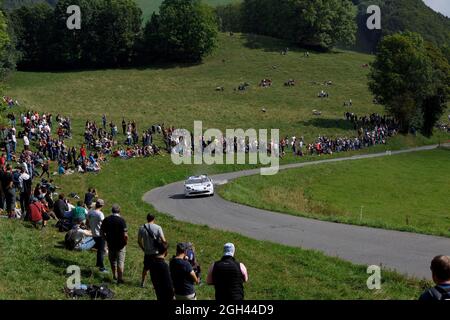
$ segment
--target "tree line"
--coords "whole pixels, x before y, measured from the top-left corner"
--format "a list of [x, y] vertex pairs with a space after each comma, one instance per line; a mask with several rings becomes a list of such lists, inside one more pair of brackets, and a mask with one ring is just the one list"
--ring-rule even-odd
[[[18, 55], [17, 62], [20, 69], [57, 69], [121, 67], [153, 63], [161, 60], [170, 61], [197, 62], [214, 49], [218, 32], [218, 26], [213, 9], [205, 5], [199, 0], [165, 0], [160, 7], [159, 14], [154, 14], [151, 20], [143, 25], [142, 12], [134, 0], [59, 0], [55, 7], [42, 3], [18, 8], [10, 13], [9, 20], [13, 32], [12, 36]], [[67, 8], [72, 5], [78, 5], [81, 10], [81, 30], [69, 30], [66, 24], [68, 17]]]
[[287, 40], [295, 44], [305, 47], [311, 47], [321, 50], [329, 50], [339, 43], [344, 43], [350, 45], [355, 42], [356, 28], [356, 8], [350, 0], [245, 0], [241, 2], [237, 2], [217, 7], [216, 11], [222, 31], [244, 32], [269, 36]]

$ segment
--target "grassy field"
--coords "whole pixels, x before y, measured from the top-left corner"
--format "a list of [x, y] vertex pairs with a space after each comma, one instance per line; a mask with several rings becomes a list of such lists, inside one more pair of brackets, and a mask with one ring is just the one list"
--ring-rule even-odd
[[[352, 128], [342, 120], [345, 111], [342, 102], [352, 98], [354, 106], [351, 111], [361, 114], [383, 111], [381, 107], [373, 104], [366, 86], [366, 70], [360, 66], [372, 60], [371, 56], [342, 51], [325, 54], [312, 53], [309, 59], [304, 58], [302, 52], [292, 49], [287, 56], [281, 56], [278, 52], [289, 44], [268, 38], [239, 35], [232, 37], [221, 34], [217, 52], [198, 65], [163, 66], [146, 69], [107, 70], [47, 73], [15, 73], [5, 86], [7, 94], [19, 99], [24, 109], [28, 107], [43, 112], [61, 113], [72, 117], [75, 135], [68, 145], [80, 145], [86, 119], [101, 121], [101, 114], [118, 123], [124, 117], [128, 120], [136, 120], [141, 131], [159, 122], [191, 129], [194, 120], [204, 120], [204, 127], [231, 128], [279, 128], [282, 135], [304, 136], [308, 142], [318, 135], [354, 135]], [[191, 241], [195, 243], [203, 268], [220, 257], [223, 244], [231, 240], [237, 244], [237, 258], [243, 261], [249, 269], [251, 281], [246, 287], [247, 299], [415, 299], [426, 284], [388, 272], [383, 273], [383, 286], [381, 291], [369, 291], [366, 286], [367, 275], [365, 268], [314, 252], [253, 240], [234, 234], [178, 222], [163, 213], [157, 213], [158, 221], [165, 230], [173, 252], [176, 242]], [[122, 206], [124, 216], [128, 223], [131, 239], [127, 254], [126, 271], [127, 284], [119, 287], [112, 285], [119, 299], [139, 299], [154, 298], [152, 290], [138, 288], [143, 256], [136, 243], [136, 234], [147, 213], [154, 210], [142, 201], [142, 195], [149, 190], [199, 172], [213, 173], [243, 169], [248, 166], [214, 166], [208, 167], [174, 166], [167, 155], [153, 159], [111, 160], [98, 175], [74, 175], [55, 178], [63, 193], [77, 192], [82, 195], [88, 187], [95, 187], [107, 204], [107, 211], [115, 201]], [[81, 265], [83, 274], [83, 282], [88, 284], [111, 280], [109, 276], [98, 274], [93, 267], [95, 260], [94, 254], [69, 252], [60, 247], [63, 236], [50, 227], [42, 233], [20, 223], [0, 219], [0, 299], [64, 299], [65, 268], [72, 264]], [[391, 140], [387, 147], [379, 146], [363, 152], [373, 152], [431, 143], [450, 137], [442, 134], [429, 139], [423, 137], [399, 136]], [[258, 81], [266, 77], [272, 78], [274, 86], [268, 89], [257, 88]], [[198, 291], [200, 298], [213, 298], [213, 289], [203, 285]], [[233, 88], [246, 81], [253, 85], [248, 92], [234, 93]], [[293, 88], [284, 88], [283, 82], [294, 77], [300, 85]], [[331, 96], [327, 101], [315, 97], [321, 89], [328, 90]], [[332, 80], [334, 85], [326, 88], [311, 82]], [[312, 116], [312, 109], [323, 110], [323, 117], [317, 118]], [[215, 92], [216, 86], [225, 86], [225, 92]], [[298, 160], [288, 155], [284, 163]], [[267, 109], [267, 114], [260, 111], [262, 107]], [[307, 161], [313, 158], [307, 157], [301, 161]]]
[[[217, 231], [203, 226], [196, 226], [178, 222], [165, 215], [157, 213], [158, 223], [163, 226], [171, 247], [170, 252], [174, 252], [175, 244], [180, 241], [194, 241], [201, 264], [206, 269], [209, 264], [220, 257], [222, 245], [229, 241], [235, 242], [237, 249], [237, 258], [247, 265], [250, 275], [250, 281], [246, 287], [247, 299], [415, 299], [426, 284], [415, 280], [409, 280], [392, 273], [384, 272], [382, 290], [369, 291], [366, 286], [367, 275], [365, 267], [353, 265], [338, 259], [327, 257], [320, 253], [252, 240], [235, 234]], [[87, 284], [109, 282], [112, 276], [98, 273], [95, 268], [95, 254], [91, 252], [68, 252], [62, 248], [61, 243], [64, 235], [49, 227], [42, 232], [32, 229], [20, 222], [10, 222], [3, 218], [0, 222], [0, 247], [3, 255], [0, 261], [0, 299], [65, 299], [62, 290], [65, 284], [65, 269], [70, 265], [79, 265], [82, 270], [82, 282]], [[154, 211], [140, 199], [144, 192], [165, 183], [182, 179], [197, 168], [189, 167], [175, 167], [166, 158], [145, 160], [113, 161], [98, 175], [84, 175], [68, 176], [58, 179], [58, 183], [66, 193], [73, 191], [80, 193], [90, 186], [95, 186], [99, 191], [101, 197], [105, 199], [107, 209], [116, 201], [122, 205], [123, 215], [128, 224], [131, 239], [127, 250], [126, 273], [126, 284], [122, 286], [111, 285], [118, 299], [154, 299], [153, 289], [138, 288], [143, 256], [136, 243], [137, 228], [144, 223], [146, 212]], [[199, 299], [212, 299], [214, 295], [212, 287], [202, 286], [198, 288]], [[213, 173], [233, 169], [229, 167], [203, 168]]]
[[[366, 84], [367, 70], [360, 66], [372, 60], [372, 56], [342, 51], [324, 54], [312, 54], [309, 59], [303, 57], [303, 52], [293, 50], [285, 57], [278, 52], [288, 44], [270, 38], [241, 35], [229, 36], [221, 33], [218, 49], [200, 65], [163, 66], [146, 69], [135, 69], [45, 73], [17, 72], [6, 85], [8, 94], [19, 97], [22, 104], [41, 110], [69, 115], [74, 119], [77, 132], [83, 131], [84, 119], [100, 119], [103, 112], [111, 119], [119, 123], [123, 116], [137, 121], [141, 126], [162, 122], [180, 127], [192, 128], [194, 120], [203, 120], [204, 127], [227, 128], [279, 128], [283, 135], [303, 135], [308, 141], [320, 134], [354, 134], [352, 126], [342, 120], [346, 109], [342, 106], [344, 101], [353, 100], [353, 112], [361, 115], [382, 110], [381, 106], [373, 105]], [[262, 78], [271, 78], [274, 83], [273, 88], [263, 89], [257, 86]], [[252, 85], [248, 92], [237, 93], [232, 90], [243, 82], [248, 82]], [[283, 85], [289, 78], [293, 78], [299, 83], [296, 87], [288, 88]], [[330, 99], [319, 99], [316, 94], [323, 89], [329, 91]], [[330, 87], [312, 84], [315, 80], [322, 83], [326, 80], [332, 80], [335, 84]], [[311, 115], [314, 109], [321, 110], [324, 114], [318, 118]], [[224, 86], [225, 92], [215, 92], [216, 86]], [[262, 107], [266, 109], [266, 113], [261, 112]]]
[[247, 177], [236, 180], [223, 187], [220, 192], [226, 199], [252, 206], [290, 214], [346, 223], [366, 225], [388, 229], [404, 230], [450, 237], [450, 149], [439, 150], [397, 155], [387, 158], [366, 159], [341, 163], [335, 163], [290, 170], [271, 177]]

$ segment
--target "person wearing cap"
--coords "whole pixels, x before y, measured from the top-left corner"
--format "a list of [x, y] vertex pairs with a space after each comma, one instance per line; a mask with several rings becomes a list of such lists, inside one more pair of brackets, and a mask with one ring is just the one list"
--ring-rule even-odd
[[152, 260], [160, 253], [157, 246], [158, 242], [166, 243], [167, 242], [165, 238], [164, 233], [161, 227], [155, 223], [155, 216], [151, 214], [147, 214], [147, 224], [145, 224], [139, 229], [138, 236], [138, 244], [140, 248], [144, 251], [144, 264], [141, 281], [141, 287], [145, 287], [145, 280], [148, 272], [152, 272], [151, 268], [152, 264]]
[[231, 243], [224, 244], [224, 253], [222, 259], [212, 264], [211, 265], [208, 271], [207, 280], [207, 285], [215, 285], [215, 297], [217, 301], [239, 301], [244, 300], [244, 288], [243, 284], [248, 281], [248, 274], [245, 265], [239, 262], [234, 258], [235, 252], [235, 246]]
[[432, 260], [430, 268], [432, 274], [432, 278], [436, 286], [432, 288], [427, 290], [420, 296], [419, 300], [422, 301], [450, 300], [450, 256], [441, 255], [436, 257]]
[[191, 265], [187, 260], [187, 251], [189, 247], [187, 243], [178, 243], [176, 250], [176, 256], [173, 257], [170, 262], [170, 272], [174, 288], [175, 296], [175, 300], [196, 300], [196, 295], [194, 285], [199, 284], [199, 280], [196, 275], [196, 274]]
[[128, 232], [126, 222], [120, 215], [121, 210], [119, 204], [114, 204], [112, 207], [112, 214], [104, 219], [101, 226], [101, 231], [103, 236], [106, 240], [109, 254], [108, 255], [114, 280], [117, 280], [118, 285], [124, 283], [123, 277], [127, 243], [128, 241]]
[[101, 231], [101, 227], [102, 223], [105, 218], [103, 212], [101, 211], [104, 206], [104, 200], [98, 198], [95, 204], [95, 209], [93, 209], [88, 212], [87, 219], [89, 227], [92, 233], [93, 240], [95, 241], [95, 247], [97, 250], [96, 267], [98, 267], [101, 272], [107, 272], [107, 271], [104, 265], [105, 244], [105, 240], [102, 236]]

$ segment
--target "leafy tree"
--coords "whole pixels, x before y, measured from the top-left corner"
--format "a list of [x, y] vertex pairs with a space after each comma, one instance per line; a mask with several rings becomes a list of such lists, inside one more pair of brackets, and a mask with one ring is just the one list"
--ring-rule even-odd
[[202, 4], [200, 0], [166, 0], [161, 4], [159, 16], [155, 14], [145, 28], [145, 42], [150, 45], [154, 45], [153, 51], [162, 57], [177, 61], [199, 61], [206, 55], [210, 54], [216, 45], [218, 30], [217, 22], [213, 10], [209, 6]]
[[238, 2], [234, 2], [226, 5], [220, 5], [215, 8], [215, 12], [218, 18], [219, 22], [220, 30], [223, 32], [241, 32], [243, 27], [242, 3]]
[[431, 88], [431, 92], [424, 100], [422, 107], [422, 112], [424, 117], [423, 121], [422, 132], [424, 135], [429, 136], [432, 134], [433, 128], [446, 109], [450, 96], [450, 66], [449, 62], [442, 51], [431, 43], [428, 43], [426, 47], [428, 56], [433, 66], [433, 70]]
[[346, 43], [350, 44], [354, 42], [356, 31], [356, 22], [355, 24], [356, 11], [351, 2], [347, 0], [244, 0], [243, 6], [244, 26], [244, 31], [251, 33], [261, 34], [286, 39], [303, 46], [312, 46], [326, 49], [330, 49], [338, 43]]
[[1, 10], [0, 12], [0, 80], [4, 80], [4, 79], [8, 74], [11, 71], [15, 68], [15, 64], [16, 54], [13, 42], [11, 38], [11, 33], [12, 33], [11, 29], [8, 25], [8, 20], [5, 16]]
[[403, 33], [384, 37], [380, 44], [376, 58], [372, 66], [369, 77], [369, 87], [379, 102], [385, 105], [386, 110], [400, 122], [401, 130], [406, 133], [413, 126], [425, 133], [430, 135], [435, 124], [444, 111], [449, 93], [449, 82], [450, 68], [446, 59], [439, 49], [430, 44], [426, 44], [422, 37], [415, 33]]
[[[56, 5], [54, 13], [55, 36], [52, 49], [57, 58], [57, 62], [60, 66], [75, 67], [100, 67], [125, 65], [129, 63], [133, 55], [133, 50], [135, 41], [139, 35], [142, 22], [142, 12], [133, 0], [60, 0]], [[68, 15], [66, 11], [69, 5], [80, 5], [82, 16], [81, 30], [69, 30], [66, 25]]]
[[12, 23], [14, 27], [14, 32], [17, 43], [16, 47], [19, 53], [20, 59], [20, 66], [24, 67], [43, 66], [48, 66], [51, 60], [51, 56], [50, 47], [52, 39], [53, 29], [53, 10], [47, 3], [41, 3], [31, 6], [25, 6], [18, 9], [13, 12], [10, 17]]

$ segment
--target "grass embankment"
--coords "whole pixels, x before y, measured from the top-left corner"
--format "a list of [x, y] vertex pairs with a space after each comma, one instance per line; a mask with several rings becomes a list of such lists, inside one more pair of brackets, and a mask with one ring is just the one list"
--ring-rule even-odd
[[[372, 60], [372, 56], [343, 51], [321, 54], [312, 53], [309, 59], [303, 57], [303, 51], [292, 49], [286, 57], [278, 53], [289, 44], [268, 38], [243, 35], [230, 36], [221, 34], [217, 52], [199, 65], [165, 66], [146, 69], [108, 70], [48, 73], [16, 72], [7, 84], [7, 94], [20, 100], [22, 105], [43, 112], [71, 116], [74, 129], [74, 139], [67, 142], [69, 146], [81, 144], [85, 119], [101, 121], [102, 113], [119, 125], [123, 116], [128, 120], [137, 120], [140, 132], [156, 122], [191, 129], [195, 120], [204, 120], [204, 127], [229, 128], [279, 128], [282, 135], [304, 136], [307, 142], [320, 135], [355, 135], [352, 126], [342, 120], [344, 112], [343, 102], [352, 98], [354, 106], [351, 111], [361, 115], [381, 111], [383, 107], [372, 104], [372, 98], [366, 87], [366, 69], [360, 66]], [[237, 244], [237, 257], [248, 266], [251, 281], [246, 288], [247, 299], [415, 299], [425, 284], [390, 273], [383, 273], [383, 286], [381, 291], [369, 291], [366, 286], [367, 273], [364, 267], [355, 265], [315, 252], [253, 240], [234, 234], [179, 222], [162, 213], [157, 213], [158, 223], [162, 225], [170, 242], [172, 254], [177, 241], [194, 241], [200, 261], [205, 270], [209, 263], [219, 258], [223, 244], [231, 240]], [[151, 159], [113, 160], [97, 175], [74, 175], [55, 178], [63, 193], [76, 192], [81, 195], [92, 185], [107, 202], [105, 213], [115, 201], [122, 206], [124, 216], [128, 223], [131, 237], [127, 254], [126, 269], [127, 284], [119, 287], [112, 285], [118, 299], [139, 299], [154, 298], [152, 289], [138, 289], [143, 257], [136, 243], [137, 231], [151, 208], [140, 199], [146, 191], [164, 184], [183, 179], [190, 174], [207, 172], [212, 173], [242, 169], [247, 167], [229, 166], [195, 167], [191, 166], [174, 166], [167, 156]], [[11, 222], [3, 218], [0, 222], [0, 299], [64, 299], [62, 289], [65, 283], [65, 268], [72, 264], [81, 265], [84, 284], [97, 283], [110, 280], [110, 276], [100, 275], [94, 268], [95, 256], [92, 252], [79, 253], [66, 251], [60, 247], [63, 236], [50, 227], [42, 232], [31, 229], [19, 222]], [[394, 149], [421, 144], [432, 143], [438, 139], [399, 137], [390, 141], [388, 148]], [[198, 289], [200, 299], [213, 298], [213, 288], [203, 286]], [[272, 88], [264, 89], [256, 87], [259, 81], [268, 77], [275, 81]], [[242, 82], [248, 82], [252, 85], [249, 91], [239, 94], [232, 90]], [[299, 85], [287, 89], [282, 83], [293, 77]], [[330, 99], [317, 99], [316, 94], [323, 89], [330, 93]], [[335, 85], [327, 87], [312, 83], [332, 80]], [[312, 115], [312, 109], [322, 110], [323, 116], [318, 118]], [[366, 152], [383, 151], [385, 146], [378, 146]], [[215, 92], [216, 86], [225, 86], [225, 92]], [[299, 161], [290, 155], [283, 162]], [[260, 112], [263, 107], [267, 109], [266, 113]]]
[[234, 181], [222, 188], [220, 192], [226, 199], [252, 206], [280, 212], [338, 222], [446, 236], [450, 237], [450, 199], [448, 195], [450, 188], [450, 151], [446, 149], [396, 155], [389, 157], [334, 163], [289, 170], [272, 177], [245, 177]]

